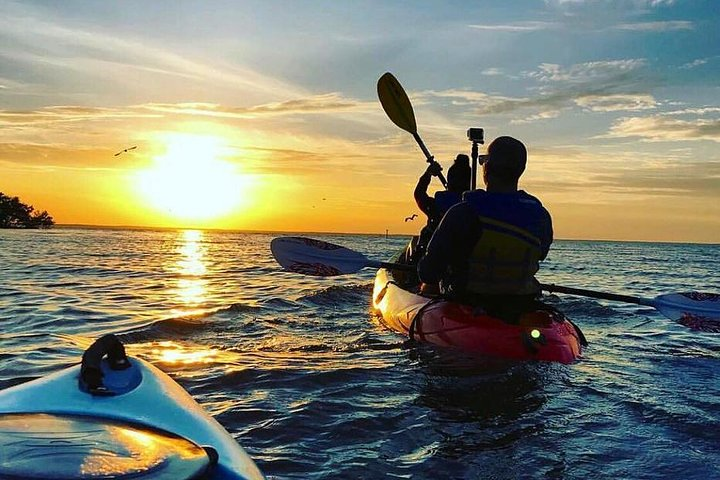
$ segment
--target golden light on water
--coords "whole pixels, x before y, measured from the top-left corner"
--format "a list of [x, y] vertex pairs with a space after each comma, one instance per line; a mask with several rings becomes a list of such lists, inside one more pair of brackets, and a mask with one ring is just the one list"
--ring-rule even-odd
[[214, 349], [206, 348], [196, 348], [190, 349], [184, 346], [167, 342], [162, 342], [158, 348], [153, 349], [152, 353], [162, 362], [166, 363], [185, 364], [213, 363], [217, 361], [218, 351]]
[[135, 185], [141, 195], [152, 207], [173, 218], [185, 220], [207, 220], [225, 215], [244, 206], [247, 202], [251, 178], [237, 171], [237, 166], [223, 159], [231, 154], [231, 149], [223, 138], [214, 136], [176, 133], [163, 135], [159, 141], [165, 145], [165, 153], [154, 158], [154, 165], [150, 168], [137, 172], [135, 176]]
[[149, 344], [135, 346], [145, 355], [149, 356], [149, 360], [154, 363], [160, 363], [180, 365], [207, 364], [231, 364], [239, 361], [239, 354], [219, 349], [211, 348], [206, 346], [182, 344], [171, 341], [162, 341]]
[[204, 252], [201, 247], [201, 243], [204, 235], [202, 231], [194, 230], [186, 230], [181, 233], [183, 242], [179, 249], [182, 256], [178, 263], [181, 273], [185, 275], [194, 275], [201, 276], [206, 273], [206, 268], [203, 259]]
[[180, 255], [175, 267], [179, 276], [175, 292], [178, 302], [183, 306], [172, 311], [175, 316], [185, 316], [203, 313], [203, 309], [198, 308], [206, 302], [207, 288], [208, 281], [205, 277], [207, 270], [204, 260], [205, 251], [202, 242], [204, 234], [198, 230], [187, 230], [180, 232], [180, 244], [177, 250]]

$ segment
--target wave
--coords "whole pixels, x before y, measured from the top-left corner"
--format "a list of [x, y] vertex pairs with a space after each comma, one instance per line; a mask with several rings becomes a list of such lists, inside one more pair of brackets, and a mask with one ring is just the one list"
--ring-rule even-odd
[[367, 284], [334, 285], [301, 297], [297, 300], [311, 303], [320, 306], [330, 306], [335, 307], [339, 304], [368, 301], [372, 292], [373, 285], [369, 283]]

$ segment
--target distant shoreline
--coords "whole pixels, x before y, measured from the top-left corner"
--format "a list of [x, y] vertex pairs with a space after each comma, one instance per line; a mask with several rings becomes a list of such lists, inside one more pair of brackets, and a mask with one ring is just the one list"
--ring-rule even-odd
[[[58, 229], [115, 230], [146, 231], [172, 231], [197, 230], [213, 232], [259, 234], [288, 235], [327, 235], [350, 236], [385, 237], [386, 233], [350, 232], [295, 231], [269, 230], [251, 230], [196, 227], [165, 227], [106, 225], [74, 224], [55, 224], [53, 228]], [[670, 241], [630, 240], [604, 239], [574, 239], [556, 238], [555, 241], [585, 242], [621, 243], [663, 244], [682, 245], [691, 245], [720, 246], [720, 242], [704, 242]], [[404, 237], [409, 238], [413, 234], [389, 233], [387, 237]]]

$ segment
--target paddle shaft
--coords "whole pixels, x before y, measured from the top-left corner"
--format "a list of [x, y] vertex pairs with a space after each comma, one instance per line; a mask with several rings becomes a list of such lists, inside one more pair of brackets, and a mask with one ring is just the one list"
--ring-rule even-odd
[[[425, 156], [428, 163], [432, 163], [434, 160], [432, 156], [421, 138], [417, 132], [412, 132], [408, 132], [412, 134]], [[447, 183], [446, 179], [440, 171], [437, 176], [445, 188], [447, 188]]]
[[541, 288], [545, 291], [551, 293], [555, 292], [575, 295], [621, 302], [637, 304], [646, 306], [655, 307], [653, 300], [638, 297], [601, 292], [591, 290], [575, 288], [549, 284], [541, 284]]

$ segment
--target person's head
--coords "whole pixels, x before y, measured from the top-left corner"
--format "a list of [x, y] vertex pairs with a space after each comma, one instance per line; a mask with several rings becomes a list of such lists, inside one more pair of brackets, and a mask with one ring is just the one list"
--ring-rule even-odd
[[455, 159], [453, 165], [448, 170], [447, 180], [448, 184], [448, 190], [454, 192], [461, 193], [470, 189], [471, 181], [471, 169], [468, 155], [462, 154], [458, 154]]
[[523, 143], [516, 139], [508, 136], [502, 136], [495, 139], [488, 147], [487, 154], [483, 167], [483, 178], [486, 185], [491, 186], [496, 186], [502, 188], [517, 188], [517, 184], [518, 180], [524, 171], [527, 163], [527, 150]]

